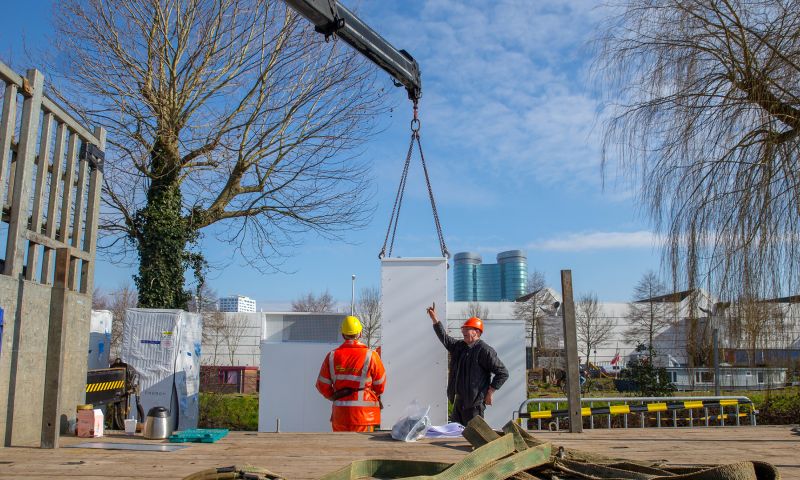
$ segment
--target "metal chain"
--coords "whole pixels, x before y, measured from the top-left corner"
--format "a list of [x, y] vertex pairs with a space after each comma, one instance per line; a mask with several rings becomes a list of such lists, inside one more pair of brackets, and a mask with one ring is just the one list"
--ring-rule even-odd
[[390, 234], [391, 232], [391, 241], [389, 248], [388, 256], [391, 257], [396, 233], [397, 224], [399, 221], [399, 214], [402, 201], [414, 144], [413, 132], [412, 137], [410, 142], [401, 177], [391, 215], [389, 225], [382, 248], [378, 256], [379, 259], [383, 259], [386, 255], [386, 249]]
[[416, 138], [427, 187], [432, 209], [435, 224], [442, 256], [446, 258], [450, 256], [446, 246], [441, 225], [436, 206], [427, 168], [422, 148], [418, 131], [413, 134]]
[[[389, 244], [388, 256], [391, 257], [393, 250], [393, 246], [396, 236], [396, 231], [399, 220], [399, 215], [402, 204], [413, 148], [416, 141], [419, 151], [427, 188], [432, 209], [440, 247], [443, 256], [449, 259], [449, 253], [446, 247], [429, 177], [420, 140], [419, 130], [421, 125], [418, 116], [418, 102], [414, 101], [413, 111], [414, 115], [411, 124], [411, 139], [391, 215], [389, 224], [382, 249], [378, 255], [379, 259], [383, 259], [387, 253], [386, 251], [387, 243]], [[391, 233], [391, 241], [388, 240]]]

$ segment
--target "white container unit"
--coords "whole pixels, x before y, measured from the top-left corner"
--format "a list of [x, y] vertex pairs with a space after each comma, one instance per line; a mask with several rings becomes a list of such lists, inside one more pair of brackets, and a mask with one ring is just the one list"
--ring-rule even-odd
[[113, 317], [112, 312], [105, 310], [91, 310], [90, 333], [87, 368], [90, 370], [99, 369], [104, 369], [109, 367], [109, 351], [111, 340], [111, 333]]
[[446, 393], [447, 371], [447, 352], [434, 333], [426, 308], [435, 302], [439, 320], [447, 325], [447, 259], [443, 258], [384, 258], [381, 263], [381, 283], [382, 305], [381, 330], [381, 356], [387, 372], [386, 389], [382, 398], [384, 406], [381, 415], [381, 429], [390, 429], [404, 414], [407, 408], [412, 402], [431, 407], [429, 415], [433, 425], [444, 425], [447, 421], [447, 400]]
[[202, 330], [201, 315], [178, 310], [145, 309], [127, 309], [123, 333], [121, 358], [138, 372], [141, 391], [141, 403], [146, 415], [151, 407], [162, 406], [170, 410], [174, 429], [183, 430], [197, 427], [199, 409], [198, 404], [199, 378]]
[[320, 394], [315, 387], [321, 366], [327, 354], [341, 344], [340, 325], [345, 314], [321, 314], [294, 312], [264, 314], [262, 326], [259, 403], [259, 432], [274, 432], [278, 429], [284, 432], [330, 432], [331, 403]]
[[331, 432], [330, 420], [332, 404], [317, 391], [315, 386], [322, 363], [327, 353], [339, 346], [339, 344], [301, 342], [271, 342], [263, 341], [261, 345], [261, 354], [259, 408], [259, 432], [274, 432], [278, 430], [285, 432]]

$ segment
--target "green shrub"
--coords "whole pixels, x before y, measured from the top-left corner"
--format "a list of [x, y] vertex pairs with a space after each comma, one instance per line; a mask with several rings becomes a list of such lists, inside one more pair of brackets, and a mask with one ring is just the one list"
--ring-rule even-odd
[[787, 389], [779, 391], [750, 392], [746, 395], [752, 400], [755, 407], [758, 411], [757, 418], [758, 423], [762, 425], [776, 425], [797, 424], [800, 420], [800, 389]]
[[233, 430], [258, 431], [258, 410], [259, 400], [257, 395], [206, 393], [200, 393], [198, 428], [227, 428]]
[[648, 356], [641, 355], [629, 362], [627, 366], [620, 373], [619, 377], [621, 381], [629, 380], [633, 382], [636, 396], [649, 396], [658, 397], [671, 396], [675, 390], [675, 386], [670, 382], [669, 377], [664, 367], [656, 367], [651, 360], [655, 355], [655, 351], [640, 344], [636, 349], [637, 352], [642, 353], [648, 350]]

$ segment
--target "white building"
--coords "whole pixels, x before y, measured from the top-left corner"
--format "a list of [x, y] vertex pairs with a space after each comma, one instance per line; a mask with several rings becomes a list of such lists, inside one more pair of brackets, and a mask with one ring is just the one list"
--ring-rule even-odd
[[[272, 339], [279, 331], [285, 341], [340, 341], [338, 326], [345, 314], [317, 314], [294, 312], [226, 314], [225, 328], [210, 333], [203, 346], [203, 364], [257, 366], [259, 362], [259, 344], [262, 339]], [[700, 345], [710, 344], [711, 326], [718, 326], [720, 330], [719, 345], [725, 351], [720, 361], [738, 364], [745, 363], [739, 357], [747, 353], [746, 334], [734, 335], [721, 314], [710, 315], [702, 310], [711, 311], [715, 302], [703, 293], [692, 303], [685, 291], [683, 295], [670, 295], [675, 311], [675, 323], [658, 332], [653, 343], [658, 355], [657, 363], [667, 367], [686, 366], [690, 363], [686, 349], [690, 326], [686, 319], [692, 317], [698, 319], [694, 336]], [[599, 315], [612, 323], [612, 331], [608, 338], [590, 352], [588, 360], [612, 373], [624, 367], [637, 346], [626, 334], [631, 326], [628, 316], [629, 303], [599, 302]], [[786, 310], [782, 322], [787, 327], [781, 338], [759, 337], [757, 355], [768, 355], [770, 349], [789, 349], [794, 356], [800, 349], [800, 299], [795, 303], [775, 301]], [[561, 321], [561, 309], [546, 308], [542, 320], [543, 344], [537, 346], [547, 352], [563, 349], [563, 327]], [[478, 302], [481, 309], [487, 310], [487, 328], [491, 328], [492, 321], [516, 320], [514, 313], [514, 302]], [[455, 335], [458, 328], [469, 316], [469, 302], [447, 302], [447, 322]], [[419, 308], [419, 322], [430, 323], [422, 304]], [[555, 366], [552, 359], [540, 357], [539, 367]], [[585, 361], [586, 346], [578, 341], [579, 356]], [[525, 346], [530, 346], [530, 328], [526, 325]], [[770, 359], [759, 357], [758, 364], [771, 364]], [[561, 302], [560, 294], [553, 291], [552, 300]], [[618, 353], [620, 358], [619, 362], [612, 362]]]
[[224, 312], [236, 312], [249, 313], [256, 312], [256, 301], [246, 296], [237, 295], [221, 298], [219, 300], [219, 311]]

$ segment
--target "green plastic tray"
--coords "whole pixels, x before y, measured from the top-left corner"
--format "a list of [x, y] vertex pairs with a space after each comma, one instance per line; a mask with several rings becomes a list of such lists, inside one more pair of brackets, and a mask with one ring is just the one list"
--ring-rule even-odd
[[174, 443], [200, 442], [201, 443], [213, 443], [227, 435], [229, 431], [228, 429], [189, 429], [173, 433], [169, 438], [169, 442]]

